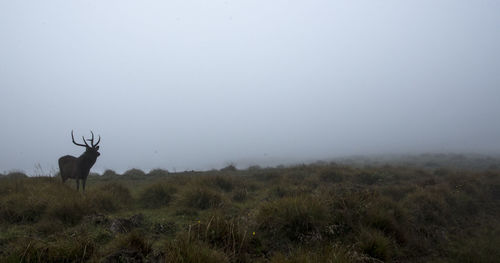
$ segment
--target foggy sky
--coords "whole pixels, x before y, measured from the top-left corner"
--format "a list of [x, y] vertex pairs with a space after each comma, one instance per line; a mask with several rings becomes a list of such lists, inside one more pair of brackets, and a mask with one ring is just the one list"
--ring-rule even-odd
[[65, 154], [80, 155], [84, 148], [72, 145], [70, 133], [73, 128], [78, 141], [91, 130], [102, 136], [100, 155], [93, 170], [113, 169], [119, 171], [134, 167], [143, 169], [162, 168], [172, 170], [219, 168], [231, 162], [241, 165], [259, 164], [263, 165], [314, 160], [354, 154], [440, 152], [466, 152], [499, 153], [500, 146], [500, 1], [438, 0], [401, 1], [229, 0], [128, 1], [120, 0], [62, 1], [0, 1], [0, 172], [16, 169], [31, 172], [37, 162], [46, 170], [57, 169], [57, 159]]

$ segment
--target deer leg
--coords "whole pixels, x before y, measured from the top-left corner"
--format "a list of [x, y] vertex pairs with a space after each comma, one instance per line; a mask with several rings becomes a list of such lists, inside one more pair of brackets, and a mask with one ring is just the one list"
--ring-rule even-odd
[[79, 189], [79, 179], [75, 179], [76, 181], [77, 192]]
[[86, 179], [85, 177], [83, 180], [82, 178], [82, 185], [83, 193], [85, 191]]

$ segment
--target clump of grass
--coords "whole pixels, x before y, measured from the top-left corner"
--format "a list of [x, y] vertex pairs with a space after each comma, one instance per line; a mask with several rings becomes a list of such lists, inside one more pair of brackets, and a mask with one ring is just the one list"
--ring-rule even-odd
[[53, 220], [59, 220], [67, 224], [74, 224], [78, 222], [84, 214], [85, 208], [85, 204], [80, 194], [71, 189], [67, 186], [60, 183], [56, 178], [44, 177], [35, 177], [37, 178], [13, 179], [8, 179], [0, 189], [4, 194], [0, 196], [0, 220], [5, 220], [11, 223], [34, 223], [38, 221], [42, 218], [47, 218]]
[[237, 185], [235, 178], [233, 176], [225, 175], [210, 175], [208, 176], [202, 176], [197, 178], [193, 178], [191, 182], [194, 185], [202, 186], [203, 187], [207, 186], [212, 188], [213, 190], [227, 192], [231, 192]]
[[406, 197], [407, 195], [411, 193], [417, 189], [416, 185], [410, 184], [407, 184], [403, 185], [391, 185], [380, 188], [380, 192], [384, 195], [389, 197], [395, 201], [400, 201]]
[[248, 221], [240, 217], [226, 217], [218, 213], [215, 213], [206, 220], [201, 220], [190, 225], [188, 232], [188, 238], [193, 239], [201, 240], [212, 246], [222, 250], [233, 260], [238, 259], [239, 262], [244, 261], [246, 255], [252, 248], [250, 244], [255, 237], [252, 232], [248, 228]]
[[132, 201], [132, 197], [129, 189], [120, 183], [113, 182], [111, 183], [107, 183], [99, 187], [99, 190], [109, 193], [114, 199], [121, 203], [122, 203], [126, 204], [131, 202]]
[[358, 238], [358, 245], [361, 251], [371, 257], [384, 261], [390, 260], [393, 254], [393, 248], [391, 240], [382, 233], [381, 231], [373, 229], [362, 229], [360, 234]]
[[176, 188], [165, 183], [159, 183], [146, 187], [139, 195], [139, 201], [142, 207], [147, 208], [158, 208], [169, 204], [173, 198], [173, 195], [177, 192]]
[[[454, 240], [449, 244], [448, 253], [452, 262], [468, 263], [473, 262], [497, 262], [500, 257], [500, 250], [498, 249], [500, 246], [500, 229], [481, 229], [466, 239], [459, 238], [459, 240]], [[498, 225], [493, 227], [498, 228]]]
[[232, 197], [232, 200], [236, 202], [243, 202], [247, 200], [248, 198], [248, 190], [245, 188], [240, 188], [236, 190], [235, 190]]
[[336, 169], [330, 169], [322, 169], [319, 173], [319, 179], [324, 182], [337, 183], [339, 183], [345, 180], [346, 176], [340, 172]]
[[100, 186], [95, 190], [91, 191], [86, 197], [89, 204], [94, 210], [102, 212], [112, 212], [118, 210], [127, 206], [132, 202], [132, 197], [129, 189], [121, 184], [114, 182], [106, 183]]
[[318, 249], [304, 249], [306, 248], [299, 249], [293, 252], [289, 255], [286, 255], [280, 252], [274, 254], [268, 262], [275, 263], [329, 263], [336, 262], [345, 263], [370, 262], [374, 262], [374, 260], [357, 252], [354, 248], [350, 247], [346, 247], [337, 243], [332, 245], [324, 246]]
[[207, 263], [219, 263], [230, 262], [228, 258], [224, 253], [214, 249], [210, 248], [210, 246], [203, 242], [198, 240], [190, 240], [189, 238], [181, 236], [177, 239], [166, 241], [162, 249], [163, 254], [165, 255], [163, 259], [165, 263], [175, 263], [179, 262], [192, 263], [198, 263], [202, 262]]
[[281, 176], [279, 172], [275, 171], [275, 169], [262, 169], [264, 170], [260, 170], [252, 171], [252, 176], [255, 180], [263, 182], [274, 182], [272, 183], [278, 182], [281, 178]]
[[69, 195], [64, 198], [51, 201], [48, 206], [46, 216], [50, 219], [58, 220], [65, 224], [72, 225], [79, 223], [88, 210], [88, 206], [86, 206], [84, 200], [81, 196], [73, 195]]
[[60, 221], [47, 218], [43, 218], [45, 219], [42, 219], [34, 225], [34, 228], [37, 233], [43, 236], [47, 236], [61, 231], [65, 229], [67, 227]]
[[265, 203], [260, 206], [256, 220], [260, 230], [266, 233], [274, 240], [288, 239], [295, 242], [306, 241], [309, 239], [320, 238], [321, 232], [327, 226], [329, 216], [327, 208], [319, 199], [305, 196], [299, 196], [297, 197], [289, 197]]
[[76, 235], [67, 235], [65, 234], [57, 235], [49, 240], [44, 241], [39, 239], [27, 238], [21, 238], [10, 244], [5, 253], [0, 255], [0, 261], [5, 262], [82, 262], [90, 259], [96, 249], [95, 242], [84, 233], [80, 233]]
[[362, 172], [360, 173], [354, 177], [355, 181], [361, 184], [372, 185], [382, 181], [383, 177], [380, 175], [376, 173], [372, 172]]
[[221, 176], [216, 176], [210, 179], [213, 181], [213, 184], [222, 190], [226, 192], [229, 192], [233, 190], [234, 186], [234, 182], [232, 178]]
[[37, 222], [42, 216], [45, 211], [47, 204], [44, 200], [40, 200], [32, 196], [25, 196], [25, 194], [19, 193], [14, 193], [3, 197], [0, 201], [0, 222], [15, 223], [30, 223]]
[[135, 231], [125, 234], [119, 235], [108, 245], [107, 250], [106, 256], [104, 257], [106, 262], [142, 262], [146, 261], [152, 251], [152, 247], [151, 242], [147, 239], [145, 235], [137, 231]]
[[306, 187], [292, 185], [282, 184], [283, 185], [278, 185], [270, 188], [268, 191], [268, 197], [271, 199], [277, 199], [287, 197], [300, 196], [306, 194], [310, 192]]
[[182, 194], [181, 198], [181, 202], [184, 206], [198, 209], [203, 210], [210, 208], [224, 207], [224, 199], [221, 194], [206, 187], [198, 186], [191, 186], [186, 189]]
[[328, 190], [322, 194], [322, 198], [327, 202], [328, 208], [332, 215], [331, 222], [340, 226], [345, 230], [351, 230], [356, 229], [359, 225], [361, 220], [366, 213], [366, 210], [376, 195], [372, 191], [364, 190], [357, 190], [335, 189], [333, 190]]
[[425, 227], [435, 225], [441, 225], [449, 223], [449, 217], [447, 216], [449, 208], [447, 204], [444, 196], [449, 191], [445, 188], [441, 188], [442, 193], [435, 192], [430, 190], [420, 189], [410, 194], [403, 200], [403, 204], [408, 210], [415, 225], [417, 225]]

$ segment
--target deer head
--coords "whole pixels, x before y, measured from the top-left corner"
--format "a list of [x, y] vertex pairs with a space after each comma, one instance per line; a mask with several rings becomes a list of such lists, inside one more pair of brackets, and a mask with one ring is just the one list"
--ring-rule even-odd
[[[100, 134], [97, 143], [94, 144], [94, 135], [92, 131], [90, 131], [92, 136], [92, 138], [86, 140], [83, 135], [82, 137], [84, 144], [80, 144], [76, 142], [75, 141], [73, 133], [73, 129], [71, 133], [73, 143], [78, 146], [86, 147], [86, 150], [84, 154], [88, 154], [96, 157], [94, 158], [96, 158], [101, 154], [98, 152], [99, 148], [98, 144], [99, 144], [101, 139]], [[88, 140], [91, 144], [90, 147], [87, 143]]]

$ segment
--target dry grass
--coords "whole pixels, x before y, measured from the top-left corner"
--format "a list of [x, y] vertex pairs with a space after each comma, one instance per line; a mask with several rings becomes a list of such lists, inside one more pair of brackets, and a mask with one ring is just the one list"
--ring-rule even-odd
[[[237, 170], [230, 167], [221, 171], [172, 173], [162, 170], [155, 170], [147, 174], [132, 170], [125, 175], [118, 175], [108, 170], [105, 176], [89, 178], [87, 192], [83, 194], [75, 190], [72, 184], [62, 184], [59, 178], [28, 178], [20, 173], [0, 176], [0, 262], [52, 262], [95, 261], [226, 262], [429, 262], [493, 262], [500, 256], [498, 252], [500, 227], [500, 170], [459, 171], [452, 169], [430, 169], [418, 167], [378, 166], [368, 168], [324, 163], [291, 167], [269, 168], [253, 167], [247, 170]], [[111, 225], [126, 221], [141, 217], [141, 223], [131, 223], [124, 231], [116, 232]]]

